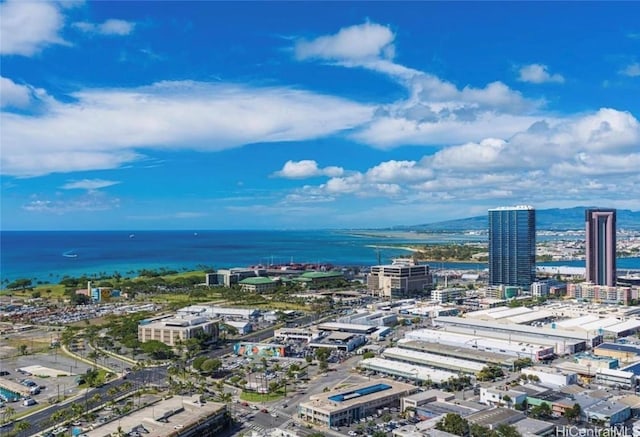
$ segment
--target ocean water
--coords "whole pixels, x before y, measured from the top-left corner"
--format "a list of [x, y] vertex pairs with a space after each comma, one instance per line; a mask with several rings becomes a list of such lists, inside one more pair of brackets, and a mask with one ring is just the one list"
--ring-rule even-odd
[[[486, 236], [459, 234], [417, 234], [406, 232], [360, 231], [356, 232], [326, 230], [306, 231], [206, 231], [0, 231], [0, 280], [11, 281], [20, 278], [31, 278], [34, 282], [57, 283], [64, 275], [72, 276], [119, 273], [126, 277], [136, 276], [140, 269], [196, 270], [204, 267], [211, 268], [240, 267], [254, 265], [295, 263], [330, 264], [341, 266], [367, 266], [390, 262], [392, 258], [411, 255], [409, 251], [392, 247], [412, 244], [475, 241], [484, 241]], [[484, 269], [487, 265], [479, 263], [434, 263], [433, 268], [461, 269]], [[619, 269], [640, 269], [640, 257], [618, 260]], [[545, 263], [545, 265], [585, 266], [583, 261]]]
[[331, 264], [345, 266], [365, 266], [377, 264], [379, 255], [383, 264], [395, 257], [411, 255], [408, 251], [387, 246], [426, 242], [444, 242], [464, 240], [475, 237], [442, 234], [435, 236], [414, 235], [407, 233], [387, 234], [375, 231], [357, 234], [346, 231], [319, 230], [315, 231], [59, 231], [0, 231], [0, 279], [10, 281], [20, 278], [31, 278], [36, 281], [57, 282], [65, 275], [74, 276], [119, 272], [122, 276], [135, 276], [140, 269], [158, 269], [191, 270], [205, 266], [214, 268], [237, 267], [262, 264], [307, 263]]

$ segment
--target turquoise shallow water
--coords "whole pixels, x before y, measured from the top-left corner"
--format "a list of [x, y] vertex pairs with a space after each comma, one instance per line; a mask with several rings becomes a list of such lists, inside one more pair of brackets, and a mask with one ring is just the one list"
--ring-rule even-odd
[[[20, 278], [30, 278], [36, 281], [57, 282], [65, 275], [76, 276], [87, 274], [118, 272], [124, 276], [135, 276], [140, 269], [166, 268], [180, 270], [208, 267], [219, 268], [263, 264], [306, 263], [348, 266], [368, 266], [377, 264], [379, 258], [385, 264], [395, 257], [410, 255], [409, 251], [388, 247], [424, 243], [478, 241], [486, 241], [486, 236], [458, 234], [436, 234], [388, 233], [376, 231], [356, 233], [348, 231], [319, 230], [315, 231], [51, 231], [0, 231], [0, 275], [3, 280], [11, 281]], [[437, 263], [433, 267], [483, 269], [485, 264]], [[619, 269], [640, 269], [640, 258], [631, 258], [618, 260]], [[547, 263], [545, 265], [585, 266], [583, 261]]]

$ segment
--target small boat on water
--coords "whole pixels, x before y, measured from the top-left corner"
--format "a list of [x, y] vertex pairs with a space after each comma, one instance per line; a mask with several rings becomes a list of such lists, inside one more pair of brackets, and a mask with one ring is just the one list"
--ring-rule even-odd
[[130, 239], [135, 238], [135, 234], [130, 234], [129, 237]]
[[69, 251], [65, 252], [61, 255], [64, 257], [71, 258], [75, 258], [79, 255], [72, 250]]

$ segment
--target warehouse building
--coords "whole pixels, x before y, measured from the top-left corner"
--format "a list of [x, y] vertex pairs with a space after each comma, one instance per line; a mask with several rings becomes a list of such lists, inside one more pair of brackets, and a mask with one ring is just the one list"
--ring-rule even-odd
[[525, 344], [533, 344], [550, 347], [554, 349], [554, 353], [559, 356], [569, 355], [585, 349], [585, 341], [583, 340], [549, 337], [549, 338], [518, 334], [513, 332], [487, 331], [480, 331], [466, 327], [454, 326], [448, 326], [443, 329], [448, 332], [452, 332], [470, 335], [482, 335], [490, 338], [499, 339], [511, 342], [513, 341]]
[[440, 384], [445, 382], [450, 378], [458, 378], [460, 374], [447, 371], [439, 370], [429, 367], [400, 362], [383, 358], [369, 358], [360, 361], [358, 364], [360, 368], [391, 376], [404, 378], [415, 382], [419, 381]]
[[466, 328], [474, 330], [480, 335], [491, 336], [496, 333], [506, 333], [515, 336], [526, 336], [534, 338], [538, 338], [551, 339], [558, 344], [571, 343], [575, 343], [575, 349], [570, 353], [576, 353], [592, 347], [602, 342], [602, 335], [598, 333], [588, 332], [584, 333], [584, 335], [574, 332], [565, 331], [552, 324], [552, 328], [540, 327], [536, 327], [511, 323], [502, 323], [493, 321], [475, 320], [467, 318], [455, 317], [439, 317], [433, 321], [435, 325], [447, 328], [451, 327]]
[[483, 364], [492, 364], [509, 369], [513, 369], [517, 357], [510, 356], [506, 354], [479, 350], [428, 342], [405, 339], [401, 339], [397, 342], [397, 346], [401, 348], [430, 353], [441, 356], [458, 358]]
[[300, 418], [311, 423], [332, 428], [351, 424], [376, 413], [379, 408], [388, 407], [399, 407], [401, 398], [417, 391], [415, 386], [385, 379], [378, 379], [342, 390], [312, 395], [308, 401], [300, 404], [298, 410]]
[[397, 315], [398, 314], [380, 311], [373, 312], [364, 311], [366, 312], [357, 312], [337, 319], [337, 322], [341, 323], [356, 324], [372, 326], [394, 326], [398, 321]]
[[603, 343], [593, 350], [593, 354], [599, 356], [604, 356], [618, 359], [622, 363], [628, 363], [640, 359], [640, 346], [628, 344], [616, 343]]
[[332, 322], [322, 323], [323, 324], [318, 325], [318, 329], [322, 331], [334, 331], [350, 333], [356, 334], [367, 335], [372, 333], [376, 331], [377, 327], [369, 325], [362, 324], [346, 323]]
[[473, 335], [450, 332], [442, 330], [421, 329], [409, 332], [405, 336], [406, 339], [428, 342], [458, 347], [466, 349], [491, 352], [495, 352], [520, 358], [529, 358], [533, 361], [541, 361], [553, 358], [555, 354], [554, 347], [532, 343], [518, 342], [517, 340], [511, 341], [483, 337], [481, 333], [477, 335]]
[[423, 365], [436, 368], [447, 369], [451, 371], [471, 374], [475, 374], [484, 368], [484, 364], [457, 358], [446, 357], [439, 355], [395, 347], [391, 347], [384, 350], [382, 354], [384, 358], [411, 364]]
[[629, 336], [637, 333], [640, 329], [640, 319], [633, 318], [604, 328], [604, 332], [605, 336], [609, 336], [613, 338], [619, 338]]
[[555, 389], [569, 385], [576, 384], [578, 380], [576, 373], [555, 367], [549, 367], [533, 366], [535, 367], [524, 368], [521, 370], [521, 374], [535, 376], [539, 379], [539, 384], [551, 388]]

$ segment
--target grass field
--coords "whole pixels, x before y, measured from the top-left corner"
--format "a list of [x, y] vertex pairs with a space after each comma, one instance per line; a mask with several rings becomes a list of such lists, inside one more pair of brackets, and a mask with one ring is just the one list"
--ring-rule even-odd
[[280, 399], [284, 397], [284, 392], [279, 390], [279, 391], [272, 393], [268, 393], [264, 394], [260, 393], [248, 392], [243, 391], [240, 395], [240, 399], [250, 402], [267, 402], [276, 400]]

